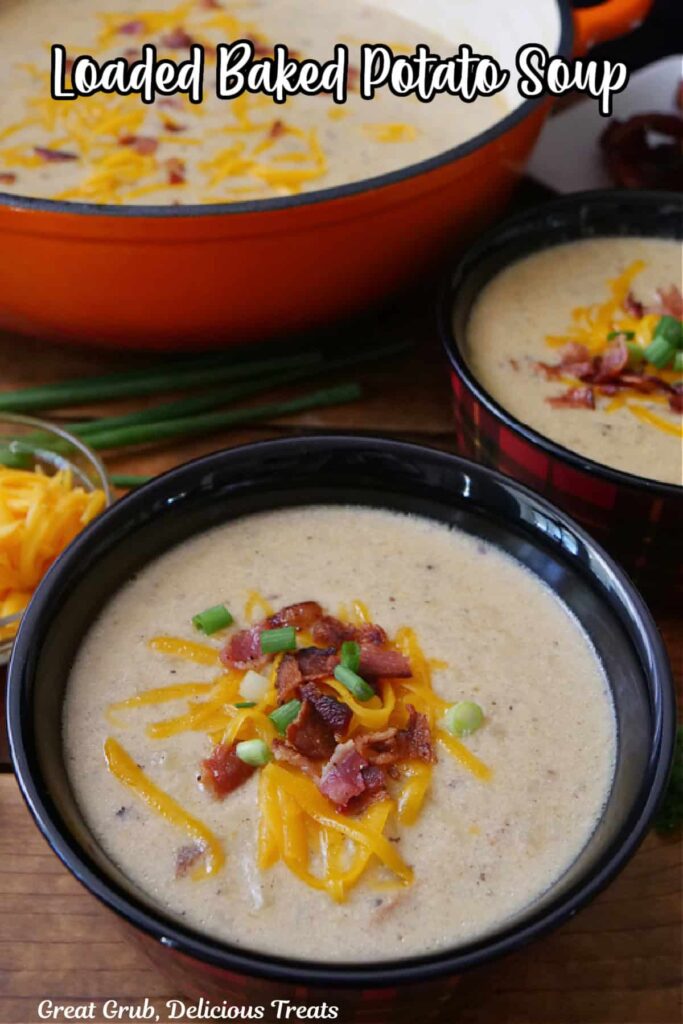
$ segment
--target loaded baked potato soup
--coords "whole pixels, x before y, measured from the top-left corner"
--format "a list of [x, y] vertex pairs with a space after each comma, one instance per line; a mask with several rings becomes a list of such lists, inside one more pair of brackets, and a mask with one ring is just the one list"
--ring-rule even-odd
[[595, 829], [610, 789], [615, 753], [615, 717], [603, 670], [588, 640], [568, 611], [536, 577], [489, 543], [425, 519], [373, 509], [324, 506], [271, 512], [241, 518], [191, 539], [149, 564], [108, 602], [84, 639], [70, 674], [64, 713], [64, 739], [70, 783], [98, 842], [151, 901], [200, 932], [248, 949], [312, 960], [368, 962], [441, 950], [490, 934], [530, 906], [569, 868]]
[[483, 289], [472, 310], [466, 340], [467, 359], [475, 376], [492, 397], [518, 420], [571, 451], [609, 467], [654, 480], [675, 484], [683, 484], [683, 437], [680, 424], [683, 411], [683, 302], [680, 289], [683, 270], [683, 253], [679, 242], [644, 238], [599, 238], [568, 243], [530, 255], [506, 268]]
[[[360, 99], [357, 76], [363, 42], [390, 44], [395, 54], [410, 54], [420, 42], [446, 57], [463, 41], [485, 52], [455, 15], [448, 40], [384, 9], [352, 0], [181, 0], [0, 0], [0, 191], [54, 199], [117, 204], [180, 204], [224, 202], [284, 196], [348, 183], [393, 171], [435, 155], [482, 132], [507, 113], [507, 100], [497, 95], [470, 104], [443, 95], [426, 104], [381, 89], [371, 102]], [[101, 61], [125, 57], [130, 63], [140, 58], [142, 45], [155, 44], [159, 58], [183, 60], [194, 42], [206, 46], [204, 102], [197, 106], [179, 94], [145, 105], [138, 96], [94, 95], [67, 101], [50, 98], [50, 44], [61, 43], [67, 48], [67, 65], [83, 53]], [[279, 105], [264, 95], [246, 94], [233, 100], [218, 100], [213, 83], [216, 44], [251, 39], [258, 57], [271, 55], [274, 43], [287, 44], [291, 56], [329, 61], [338, 42], [350, 50], [348, 103], [337, 106], [328, 95], [291, 97]]]

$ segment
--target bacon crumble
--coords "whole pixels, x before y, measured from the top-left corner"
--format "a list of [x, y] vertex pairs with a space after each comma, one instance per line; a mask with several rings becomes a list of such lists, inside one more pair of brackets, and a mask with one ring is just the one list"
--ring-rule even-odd
[[200, 782], [215, 798], [222, 799], [246, 782], [256, 769], [242, 761], [236, 754], [236, 744], [229, 745], [221, 743], [214, 747], [209, 757], [202, 761], [200, 767]]

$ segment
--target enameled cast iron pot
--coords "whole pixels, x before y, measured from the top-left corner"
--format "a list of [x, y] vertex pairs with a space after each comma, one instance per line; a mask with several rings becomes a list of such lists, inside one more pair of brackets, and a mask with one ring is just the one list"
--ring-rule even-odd
[[[323, 437], [266, 442], [217, 453], [168, 473], [109, 509], [70, 546], [44, 580], [24, 617], [10, 665], [8, 703], [10, 741], [17, 778], [36, 822], [54, 851], [85, 886], [146, 939], [149, 952], [174, 975], [183, 990], [244, 1004], [265, 1004], [273, 998], [338, 1004], [341, 1022], [409, 1024], [436, 1016], [460, 973], [514, 950], [569, 918], [608, 883], [631, 856], [646, 833], [667, 779], [672, 754], [675, 712], [672, 682], [662, 643], [647, 608], [622, 572], [573, 521], [524, 487], [488, 469], [450, 455], [392, 441], [346, 437]], [[63, 760], [60, 722], [65, 683], [74, 652], [88, 624], [110, 594], [153, 557], [200, 530], [252, 511], [316, 503], [351, 503], [419, 513], [494, 542], [538, 575], [569, 607], [591, 639], [610, 679], [618, 722], [618, 752], [615, 777], [608, 804], [592, 838], [576, 862], [545, 896], [492, 937], [439, 955], [368, 965], [325, 965], [257, 955], [198, 934], [159, 910], [119, 871], [93, 839], [69, 788]]]
[[[512, 112], [484, 133], [434, 158], [382, 176], [297, 197], [207, 206], [104, 206], [22, 198], [0, 193], [0, 329], [82, 344], [167, 349], [219, 347], [316, 326], [360, 312], [413, 280], [459, 239], [466, 239], [503, 209], [550, 107], [547, 99], [521, 100], [515, 91]], [[531, 41], [544, 44], [551, 54], [583, 53], [591, 43], [627, 32], [645, 15], [653, 0], [611, 0], [572, 13], [568, 0], [456, 0], [375, 0], [379, 4], [459, 43], [457, 25], [466, 23], [506, 68], [514, 68], [515, 51]]]
[[577, 519], [613, 553], [654, 603], [671, 601], [672, 595], [683, 593], [683, 551], [681, 543], [683, 516], [683, 485], [661, 483], [605, 467], [546, 438], [512, 416], [488, 394], [469, 369], [467, 358], [467, 324], [473, 304], [486, 283], [506, 266], [528, 254], [570, 240], [608, 236], [630, 237], [645, 236], [681, 240], [683, 228], [683, 198], [677, 193], [603, 190], [572, 196], [541, 205], [492, 229], [469, 249], [452, 274], [443, 295], [439, 313], [441, 335], [450, 363], [458, 444], [461, 453], [508, 473], [552, 500]]

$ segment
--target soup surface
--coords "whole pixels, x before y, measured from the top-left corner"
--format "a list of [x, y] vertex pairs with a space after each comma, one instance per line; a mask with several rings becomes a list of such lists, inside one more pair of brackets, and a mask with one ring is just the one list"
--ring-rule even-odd
[[[426, 104], [382, 89], [371, 102], [360, 100], [357, 78], [362, 42], [389, 43], [397, 54], [412, 53], [417, 43], [424, 43], [441, 56], [450, 56], [461, 42], [469, 42], [477, 52], [487, 52], [455, 18], [452, 41], [426, 31], [414, 23], [356, 0], [241, 0], [207, 4], [205, 0], [149, 0], [144, 5], [125, 0], [0, 0], [0, 190], [41, 197], [102, 203], [151, 204], [211, 203], [285, 196], [347, 183], [382, 174], [431, 157], [485, 130], [507, 113], [507, 101], [497, 96], [467, 104], [446, 95]], [[49, 46], [62, 42], [70, 59], [86, 53], [100, 61], [124, 56], [136, 61], [143, 43], [155, 43], [159, 58], [184, 59], [192, 41], [206, 45], [207, 61], [203, 104], [194, 107], [184, 96], [169, 97], [146, 107], [136, 96], [97, 95], [66, 102], [50, 99]], [[226, 102], [215, 96], [215, 45], [251, 37], [260, 56], [271, 56], [274, 43], [286, 43], [292, 56], [331, 60], [336, 43], [345, 43], [350, 49], [350, 90], [346, 105], [335, 105], [329, 96], [294, 96], [279, 106], [263, 95], [247, 95]]]
[[484, 288], [472, 310], [467, 337], [467, 352], [472, 371], [490, 395], [519, 420], [568, 449], [610, 467], [655, 480], [683, 484], [681, 417], [683, 410], [683, 376], [675, 361], [676, 345], [669, 350], [669, 358], [652, 363], [648, 358], [654, 338], [664, 329], [673, 329], [680, 345], [682, 307], [680, 289], [683, 263], [680, 242], [641, 238], [600, 238], [567, 243], [529, 256], [506, 268]]
[[[111, 599], [85, 637], [72, 669], [64, 712], [64, 741], [72, 786], [97, 839], [130, 878], [164, 910], [202, 932], [249, 949], [315, 960], [368, 962], [439, 950], [489, 933], [526, 908], [569, 867], [593, 832], [610, 788], [615, 750], [615, 722], [607, 685], [595, 653], [574, 619], [539, 580], [493, 546], [425, 519], [372, 509], [326, 506], [257, 514], [231, 522], [179, 545], [148, 566]], [[363, 873], [339, 902], [279, 861], [259, 868], [259, 802], [267, 772], [283, 768], [271, 762], [220, 801], [199, 783], [198, 765], [212, 747], [200, 724], [177, 732], [177, 721], [189, 712], [187, 698], [154, 705], [129, 701], [153, 688], [206, 683], [216, 677], [216, 668], [187, 662], [188, 649], [154, 637], [171, 634], [185, 642], [198, 640], [190, 619], [198, 610], [225, 600], [237, 622], [227, 634], [205, 639], [214, 652], [242, 626], [256, 590], [275, 608], [306, 598], [335, 611], [361, 597], [374, 621], [397, 639], [408, 624], [415, 633], [440, 704], [469, 699], [484, 709], [484, 723], [451, 751], [436, 720], [432, 729], [436, 754], [426, 795], [413, 824], [405, 824], [403, 799], [371, 805], [365, 816], [388, 814], [384, 830], [390, 854], [412, 869], [412, 884], [404, 884], [370, 856]], [[107, 769], [103, 749], [105, 739], [125, 749], [133, 767], [218, 837], [226, 861], [219, 871], [196, 879], [180, 870], [184, 834]], [[413, 681], [423, 672], [423, 657], [412, 647]], [[419, 686], [410, 700], [420, 707]], [[367, 820], [347, 813], [344, 822]], [[400, 784], [395, 770], [388, 789]]]

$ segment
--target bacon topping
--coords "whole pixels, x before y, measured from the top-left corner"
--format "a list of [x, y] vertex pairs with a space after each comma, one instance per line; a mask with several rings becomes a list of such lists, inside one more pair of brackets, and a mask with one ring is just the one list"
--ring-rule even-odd
[[336, 744], [332, 728], [323, 718], [311, 700], [304, 699], [297, 718], [287, 727], [286, 736], [287, 742], [300, 753], [313, 760], [327, 760], [333, 754]]
[[672, 392], [669, 398], [669, 405], [672, 411], [679, 413], [683, 413], [683, 385], [677, 384], [672, 386]]
[[251, 628], [239, 631], [231, 636], [226, 645], [220, 652], [220, 659], [226, 666], [241, 669], [251, 669], [262, 667], [268, 659], [261, 650], [261, 637], [262, 625], [259, 624]]
[[163, 128], [168, 132], [172, 134], [176, 134], [184, 132], [187, 127], [176, 122], [170, 118], [166, 117], [162, 122]]
[[10, 172], [0, 172], [0, 184], [14, 184], [17, 179], [16, 173]]
[[272, 743], [271, 747], [275, 761], [286, 763], [300, 770], [313, 779], [317, 783], [319, 779], [319, 766], [313, 761], [292, 747], [286, 742], [276, 738]]
[[210, 791], [214, 797], [221, 799], [236, 789], [249, 779], [255, 770], [253, 766], [248, 765], [239, 758], [235, 751], [236, 743], [230, 746], [221, 743], [215, 746], [210, 756], [201, 762], [201, 781], [205, 788]]
[[679, 319], [683, 319], [683, 296], [680, 289], [677, 286], [673, 285], [666, 289], [661, 288], [657, 290], [660, 300], [662, 313]]
[[318, 681], [332, 676], [339, 660], [334, 647], [321, 648], [315, 647], [301, 648], [296, 654], [299, 670], [304, 681]]
[[346, 813], [358, 814], [362, 812], [373, 802], [383, 797], [386, 793], [385, 775], [382, 769], [375, 765], [368, 765], [361, 768], [361, 772], [365, 786], [363, 792], [350, 800], [346, 808]]
[[277, 669], [276, 682], [276, 687], [278, 694], [278, 700], [280, 704], [284, 704], [296, 697], [300, 686], [303, 681], [303, 677], [300, 668], [297, 656], [290, 653], [285, 653]]
[[64, 162], [78, 160], [78, 155], [74, 153], [66, 151], [37, 146], [34, 149], [35, 154], [47, 162]]
[[603, 354], [596, 362], [596, 371], [592, 381], [599, 383], [611, 381], [619, 376], [627, 366], [629, 357], [628, 349], [623, 338], [619, 337], [608, 346]]
[[338, 745], [332, 757], [324, 769], [319, 785], [321, 791], [339, 810], [344, 810], [353, 798], [361, 795], [367, 786], [361, 769], [368, 767], [368, 763], [357, 751], [353, 741], [349, 739], [346, 743]]
[[387, 766], [395, 764], [399, 761], [414, 759], [432, 763], [436, 760], [431, 738], [431, 731], [426, 716], [417, 712], [413, 705], [408, 705], [409, 720], [405, 729], [388, 728], [378, 732], [357, 736], [354, 741], [357, 750], [363, 759], [374, 765]]
[[286, 132], [286, 128], [284, 123], [281, 119], [276, 119], [271, 126], [268, 134], [271, 139], [276, 139], [282, 137]]
[[186, 179], [185, 174], [185, 162], [179, 158], [171, 157], [165, 161], [168, 183], [171, 185], [177, 185], [185, 183]]
[[361, 647], [359, 674], [363, 677], [384, 677], [407, 678], [412, 675], [410, 664], [407, 658], [399, 652], [392, 650], [385, 650], [376, 645], [365, 645]]
[[201, 843], [195, 842], [181, 846], [177, 852], [176, 858], [175, 877], [180, 878], [185, 877], [193, 866], [198, 862], [205, 852], [205, 846]]
[[170, 49], [182, 49], [192, 47], [194, 40], [183, 27], [177, 27], [162, 35], [160, 41], [163, 46]]
[[128, 35], [139, 35], [144, 33], [146, 28], [145, 22], [139, 19], [129, 21], [119, 26], [117, 30], [119, 34]]
[[158, 140], [150, 136], [126, 135], [119, 138], [119, 144], [131, 148], [140, 155], [151, 155], [157, 151], [159, 143]]
[[307, 601], [285, 607], [267, 619], [265, 624], [266, 628], [277, 628], [285, 626], [293, 626], [297, 629], [308, 629], [322, 617], [322, 608], [316, 601]]
[[571, 388], [562, 395], [549, 397], [545, 400], [554, 407], [559, 408], [584, 408], [595, 409], [595, 403], [594, 395], [592, 387], [585, 387], [581, 388]]
[[631, 291], [629, 291], [624, 302], [624, 310], [631, 316], [638, 319], [642, 318], [644, 314], [644, 307], [642, 303], [634, 298], [635, 297]]
[[332, 616], [322, 616], [319, 621], [315, 623], [312, 629], [312, 634], [314, 641], [318, 644], [338, 649], [344, 641], [354, 639], [355, 635], [355, 627], [350, 624], [342, 622]]
[[301, 689], [301, 694], [305, 701], [311, 703], [325, 723], [330, 727], [336, 740], [341, 740], [346, 733], [352, 717], [352, 711], [346, 704], [327, 694], [322, 693], [313, 683], [306, 683]]

